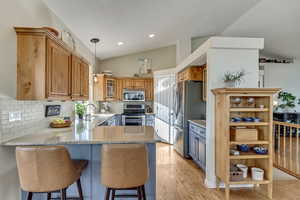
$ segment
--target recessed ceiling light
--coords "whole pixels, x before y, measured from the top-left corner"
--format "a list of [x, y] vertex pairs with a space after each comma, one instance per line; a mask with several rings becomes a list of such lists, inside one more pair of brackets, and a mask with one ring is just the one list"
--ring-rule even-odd
[[123, 42], [119, 42], [117, 43], [119, 47], [120, 46], [124, 44]]
[[151, 38], [155, 37], [155, 34], [149, 34], [149, 38]]

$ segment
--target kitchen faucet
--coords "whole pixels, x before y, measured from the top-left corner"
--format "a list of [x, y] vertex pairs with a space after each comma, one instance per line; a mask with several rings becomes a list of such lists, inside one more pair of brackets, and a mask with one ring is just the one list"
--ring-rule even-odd
[[[85, 116], [85, 120], [87, 121], [91, 121], [91, 118], [92, 114], [91, 113], [87, 113]], [[97, 107], [93, 104], [89, 103], [91, 104], [87, 104], [86, 108], [88, 112], [89, 105], [90, 107], [91, 105], [94, 109], [94, 113], [97, 109]]]

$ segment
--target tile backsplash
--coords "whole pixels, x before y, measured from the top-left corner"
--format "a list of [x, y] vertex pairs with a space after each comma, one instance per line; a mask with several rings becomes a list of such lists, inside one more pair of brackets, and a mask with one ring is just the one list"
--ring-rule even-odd
[[[53, 104], [54, 105], [61, 105], [61, 112], [60, 117], [69, 116], [73, 119], [74, 115], [74, 102], [62, 102], [32, 101], [27, 101], [5, 100], [0, 100], [0, 142], [2, 142], [21, 136], [31, 133], [36, 130], [40, 130], [49, 126], [49, 122], [56, 117], [45, 117], [45, 106]], [[9, 121], [9, 112], [21, 112], [21, 120], [17, 121]]]

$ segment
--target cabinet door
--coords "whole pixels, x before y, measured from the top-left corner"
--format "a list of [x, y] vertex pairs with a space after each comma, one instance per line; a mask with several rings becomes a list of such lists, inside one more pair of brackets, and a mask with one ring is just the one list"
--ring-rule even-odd
[[117, 100], [122, 101], [123, 99], [123, 80], [121, 79], [116, 79], [116, 92], [117, 90], [116, 98]]
[[134, 80], [133, 81], [133, 88], [136, 89], [145, 89], [145, 80], [143, 79], [136, 79]]
[[105, 94], [106, 94], [105, 96], [106, 100], [111, 101], [115, 100], [116, 98], [116, 80], [111, 78], [106, 78], [105, 81]]
[[81, 98], [85, 100], [88, 100], [89, 98], [89, 65], [84, 62], [81, 62], [81, 86], [80, 90]]
[[198, 146], [199, 162], [200, 166], [205, 172], [206, 162], [206, 138], [200, 136], [199, 139], [199, 148]]
[[71, 95], [71, 90], [70, 86], [71, 86], [70, 80], [71, 76], [71, 53], [62, 47], [51, 40], [47, 40], [47, 86], [46, 84], [47, 92], [47, 98], [54, 99], [69, 99]]
[[123, 79], [123, 88], [126, 89], [133, 89], [133, 80], [131, 79]]
[[195, 155], [194, 146], [194, 135], [189, 132], [189, 154], [194, 160]]
[[145, 80], [145, 91], [146, 101], [153, 101], [153, 95], [154, 91], [153, 84], [153, 79], [147, 79], [149, 80]]
[[76, 56], [72, 55], [72, 99], [76, 100], [80, 99], [81, 91], [81, 60]]

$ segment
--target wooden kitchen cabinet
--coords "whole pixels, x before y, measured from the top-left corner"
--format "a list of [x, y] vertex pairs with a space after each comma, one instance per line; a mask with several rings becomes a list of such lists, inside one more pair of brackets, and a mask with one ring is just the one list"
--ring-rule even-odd
[[75, 100], [88, 100], [89, 96], [89, 65], [81, 59], [75, 55], [72, 55], [72, 99]]
[[153, 79], [146, 79], [145, 82], [145, 93], [146, 101], [153, 101], [154, 99], [154, 86]]
[[105, 100], [108, 101], [113, 101], [117, 99], [117, 90], [116, 79], [114, 78], [105, 78], [105, 84], [104, 82], [105, 86], [104, 88], [105, 96]]
[[116, 91], [117, 89], [116, 94], [116, 100], [121, 101], [123, 100], [123, 80], [119, 78], [117, 78], [116, 81]]
[[153, 99], [153, 95], [154, 91], [153, 86], [153, 78], [145, 78], [113, 77], [106, 77], [105, 75], [101, 74], [97, 74], [96, 76], [98, 81], [94, 84], [94, 100], [97, 101], [122, 101], [123, 99], [123, 91], [126, 89], [130, 89], [143, 90], [145, 91], [146, 101], [152, 101]]
[[81, 62], [80, 58], [74, 55], [72, 55], [72, 99], [80, 99], [81, 95]]
[[122, 80], [123, 84], [123, 88], [126, 89], [133, 89], [133, 79], [127, 78], [125, 78]]
[[85, 63], [87, 62], [82, 61], [81, 64], [81, 75], [80, 79], [81, 87], [80, 86], [81, 92], [81, 98], [79, 99], [84, 100], [88, 100], [89, 98], [89, 64]]
[[182, 71], [177, 74], [177, 81], [186, 81], [190, 80], [195, 81], [203, 81], [203, 71], [205, 67], [205, 65], [201, 66], [195, 66], [189, 67], [186, 69]]
[[132, 80], [133, 84], [133, 89], [145, 89], [145, 80], [143, 79], [134, 79]]
[[56, 37], [46, 29], [42, 28], [30, 28], [16, 27], [15, 30], [17, 34], [17, 100], [69, 100], [74, 97], [74, 99], [83, 98], [87, 99], [88, 93], [89, 77], [88, 64], [78, 57], [77, 59], [72, 59], [73, 52], [62, 41]]
[[113, 101], [117, 100], [117, 79], [112, 77], [108, 77], [103, 74], [98, 74], [96, 75], [97, 79], [97, 82], [94, 82], [94, 100], [97, 101]]

